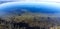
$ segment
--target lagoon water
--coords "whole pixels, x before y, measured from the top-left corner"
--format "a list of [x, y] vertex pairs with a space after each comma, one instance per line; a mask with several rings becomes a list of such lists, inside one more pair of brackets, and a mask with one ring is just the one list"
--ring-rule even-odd
[[15, 2], [11, 2], [9, 3], [5, 3], [0, 5], [0, 11], [4, 11], [8, 12], [12, 11], [10, 12], [15, 11], [17, 11], [18, 12], [22, 10], [23, 9], [27, 10], [28, 11], [32, 12], [45, 13], [60, 13], [60, 3], [55, 3], [45, 2], [35, 3], [37, 2], [33, 3], [27, 3]]

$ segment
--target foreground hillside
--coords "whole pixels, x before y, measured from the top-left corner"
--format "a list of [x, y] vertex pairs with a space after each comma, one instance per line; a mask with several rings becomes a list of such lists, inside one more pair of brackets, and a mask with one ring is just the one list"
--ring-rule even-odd
[[[4, 29], [5, 28], [5, 29], [17, 29], [20, 28], [21, 29], [20, 27], [20, 23], [26, 23], [27, 24], [27, 27], [26, 27], [26, 25], [24, 24], [25, 26], [22, 27], [22, 29], [24, 29], [24, 28], [26, 29], [26, 28], [28, 28], [28, 29], [31, 28], [32, 29], [32, 28], [35, 28], [36, 29], [39, 28], [39, 29], [55, 29], [55, 28], [59, 28], [60, 29], [59, 26], [60, 26], [60, 23], [59, 23], [59, 17], [54, 17], [51, 15], [51, 16], [47, 15], [46, 14], [44, 15], [44, 14], [38, 14], [38, 13], [24, 13], [24, 14], [18, 15], [16, 14], [16, 15], [7, 15], [7, 16], [4, 16], [0, 18], [0, 29]], [[52, 16], [52, 17], [51, 16]], [[18, 24], [18, 25], [17, 25]], [[15, 25], [15, 26], [14, 26]], [[17, 25], [17, 26], [16, 25]]]

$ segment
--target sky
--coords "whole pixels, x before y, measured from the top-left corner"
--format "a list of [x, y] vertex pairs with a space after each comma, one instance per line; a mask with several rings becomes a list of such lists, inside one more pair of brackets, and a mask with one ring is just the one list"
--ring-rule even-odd
[[60, 0], [0, 0], [1, 1], [43, 1], [54, 2], [60, 2]]
[[60, 3], [60, 0], [0, 0], [0, 4], [7, 2], [55, 2]]

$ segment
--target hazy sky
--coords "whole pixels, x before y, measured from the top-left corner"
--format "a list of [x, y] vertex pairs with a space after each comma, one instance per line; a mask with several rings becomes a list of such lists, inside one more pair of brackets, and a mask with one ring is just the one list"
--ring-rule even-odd
[[60, 0], [0, 0], [1, 1], [53, 1], [60, 2]]
[[0, 0], [1, 1], [19, 1], [30, 2], [34, 2], [32, 1], [37, 2], [42, 2], [40, 1], [45, 2], [60, 2], [60, 0]]

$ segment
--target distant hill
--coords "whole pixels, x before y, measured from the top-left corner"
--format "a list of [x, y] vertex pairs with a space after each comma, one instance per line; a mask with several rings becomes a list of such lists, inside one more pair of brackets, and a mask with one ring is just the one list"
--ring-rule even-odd
[[0, 4], [9, 2], [13, 2], [11, 1], [0, 1]]

